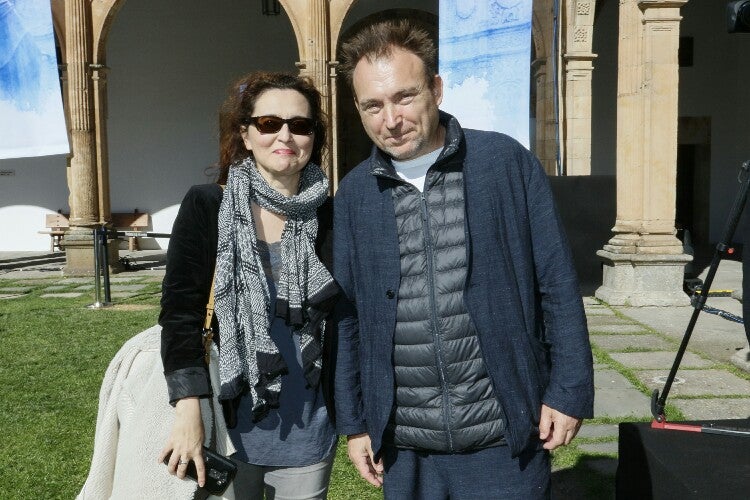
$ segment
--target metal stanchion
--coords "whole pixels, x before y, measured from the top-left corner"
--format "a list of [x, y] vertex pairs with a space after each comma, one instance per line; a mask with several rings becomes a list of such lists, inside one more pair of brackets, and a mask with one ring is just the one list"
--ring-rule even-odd
[[[102, 264], [107, 271], [105, 279], [108, 285], [109, 279], [108, 272], [108, 267], [106, 255], [102, 255], [103, 249], [106, 253], [106, 242], [103, 246], [101, 238], [103, 229], [95, 228], [93, 230], [94, 255], [95, 275], [95, 302], [87, 307], [91, 309], [99, 309], [111, 305], [108, 295], [109, 286], [105, 291], [107, 295], [105, 298], [105, 302], [101, 302], [101, 286]], [[104, 237], [106, 240], [106, 232]]]
[[103, 225], [100, 231], [101, 237], [100, 252], [101, 250], [103, 258], [101, 260], [103, 265], [102, 272], [103, 276], [104, 296], [105, 304], [110, 305], [111, 303], [111, 294], [108, 255], [108, 229]]

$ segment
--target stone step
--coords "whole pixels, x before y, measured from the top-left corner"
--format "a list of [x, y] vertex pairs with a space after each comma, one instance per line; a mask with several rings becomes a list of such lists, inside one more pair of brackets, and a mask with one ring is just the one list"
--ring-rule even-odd
[[64, 263], [65, 259], [65, 254], [60, 252], [56, 253], [38, 254], [35, 255], [23, 256], [0, 259], [0, 270], [11, 270], [37, 266], [54, 263]]

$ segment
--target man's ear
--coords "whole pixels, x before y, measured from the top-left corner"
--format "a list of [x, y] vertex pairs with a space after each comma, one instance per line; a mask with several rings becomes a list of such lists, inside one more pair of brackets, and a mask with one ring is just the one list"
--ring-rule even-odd
[[436, 74], [433, 79], [433, 84], [431, 90], [435, 99], [437, 105], [441, 104], [443, 96], [443, 82], [441, 76]]

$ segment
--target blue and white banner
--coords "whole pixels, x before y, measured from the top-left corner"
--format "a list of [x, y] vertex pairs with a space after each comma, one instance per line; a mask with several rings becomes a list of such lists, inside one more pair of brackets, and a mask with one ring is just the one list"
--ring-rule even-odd
[[64, 116], [53, 31], [50, 0], [0, 0], [0, 159], [60, 154], [69, 153], [68, 137]]
[[457, 117], [463, 127], [504, 132], [529, 147], [531, 20], [532, 10], [532, 0], [439, 0], [439, 71], [444, 83], [444, 97], [441, 108]]

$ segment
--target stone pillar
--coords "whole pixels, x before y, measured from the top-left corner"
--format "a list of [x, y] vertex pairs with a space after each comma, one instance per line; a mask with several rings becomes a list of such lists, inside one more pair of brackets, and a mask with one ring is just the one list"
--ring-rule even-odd
[[612, 239], [597, 253], [604, 262], [602, 286], [596, 291], [596, 297], [614, 305], [689, 305], [689, 300], [682, 290], [684, 265], [693, 258], [683, 253], [682, 243], [675, 236], [677, 125], [678, 56], [680, 8], [688, 0], [620, 0], [617, 116], [617, 218]]
[[[308, 23], [303, 46], [305, 50], [301, 54], [301, 60], [297, 65], [300, 70], [300, 74], [311, 78], [322, 95], [322, 105], [324, 113], [328, 118], [332, 118], [332, 104], [329, 69], [330, 53], [329, 6], [327, 0], [309, 0], [307, 5], [308, 13]], [[328, 137], [329, 156], [323, 160], [323, 167], [329, 179], [333, 178], [331, 158], [332, 144], [331, 133]]]
[[94, 128], [94, 106], [90, 68], [91, 54], [91, 27], [89, 7], [91, 2], [84, 0], [70, 0], [65, 3], [65, 21], [67, 96], [68, 103], [71, 152], [68, 162], [68, 181], [70, 192], [70, 227], [63, 240], [66, 251], [66, 265], [63, 272], [67, 275], [94, 275], [93, 241], [92, 229], [99, 221], [99, 190], [96, 160], [96, 136]]
[[96, 161], [99, 197], [98, 198], [98, 206], [99, 222], [103, 223], [111, 220], [110, 199], [108, 168], [107, 131], [106, 127], [107, 111], [107, 75], [109, 68], [101, 64], [91, 65], [92, 73], [96, 147]]
[[591, 171], [591, 84], [593, 68], [592, 62], [596, 55], [592, 53], [595, 0], [579, 0], [566, 3], [566, 16], [568, 20], [565, 41], [564, 69], [565, 89], [565, 175], [590, 175]]
[[548, 175], [557, 175], [557, 118], [554, 101], [555, 90], [553, 75], [549, 74], [552, 67], [546, 59], [536, 59], [532, 64], [532, 71], [534, 76], [536, 88], [536, 128], [535, 153]]
[[547, 156], [547, 139], [546, 135], [547, 125], [546, 73], [547, 69], [546, 59], [536, 59], [532, 62], [531, 69], [536, 88], [535, 107], [536, 120], [535, 125], [535, 141], [533, 147], [533, 151], [541, 163], [548, 175], [554, 175], [555, 171], [554, 157], [550, 160]]
[[[92, 72], [96, 149], [96, 168], [98, 184], [98, 204], [99, 224], [104, 224], [113, 230], [111, 213], [108, 156], [107, 119], [108, 114], [107, 77], [109, 68], [102, 64], [91, 64]], [[107, 245], [110, 272], [117, 273], [125, 269], [119, 261], [119, 241], [116, 240]]]
[[558, 110], [555, 103], [556, 93], [555, 82], [557, 67], [554, 60], [555, 48], [555, 42], [552, 36], [556, 20], [552, 0], [534, 0], [532, 8], [532, 32], [533, 54], [535, 58], [532, 62], [531, 69], [536, 89], [536, 100], [535, 104], [536, 116], [534, 152], [548, 175], [557, 175], [558, 140]]
[[338, 140], [338, 128], [336, 124], [338, 112], [338, 106], [337, 71], [338, 61], [332, 61], [330, 65], [330, 72], [329, 76], [330, 80], [331, 104], [331, 111], [328, 117], [330, 136], [329, 148], [331, 160], [330, 178], [330, 182], [332, 193], [336, 192], [340, 180], [338, 167], [339, 163]]
[[[330, 57], [330, 82], [331, 104], [331, 113], [329, 117], [329, 122], [331, 134], [332, 177], [331, 181], [333, 192], [337, 190], [340, 179], [339, 170], [340, 165], [338, 144], [339, 138], [338, 122], [337, 118], [339, 110], [338, 93], [338, 77], [337, 68], [339, 63], [336, 59], [337, 49], [339, 41], [339, 36], [346, 16], [351, 6], [356, 0], [329, 0], [329, 16], [328, 23], [330, 46], [329, 45]], [[342, 104], [344, 106], [352, 104], [347, 102]]]

